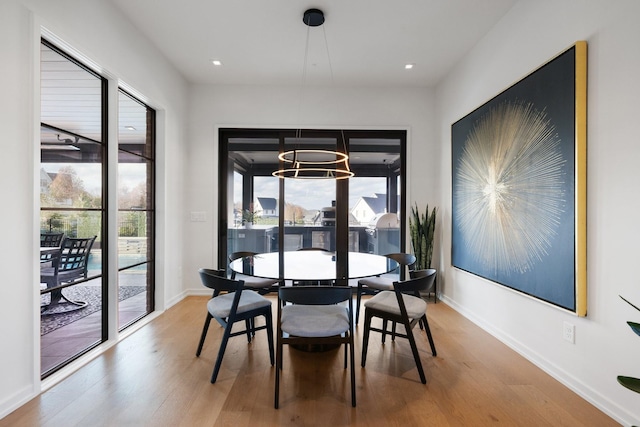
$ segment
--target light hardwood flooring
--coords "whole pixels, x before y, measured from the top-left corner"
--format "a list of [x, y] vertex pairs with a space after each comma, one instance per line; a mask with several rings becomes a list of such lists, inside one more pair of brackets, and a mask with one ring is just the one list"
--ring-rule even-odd
[[335, 426], [355, 425], [374, 426], [609, 426], [618, 424], [574, 393], [443, 303], [429, 303], [428, 315], [438, 354], [436, 358], [431, 355], [425, 333], [414, 329], [428, 384], [421, 385], [407, 341], [403, 339], [381, 345], [379, 334], [372, 333], [366, 367], [360, 368], [362, 321], [356, 332], [356, 366], [357, 408], [351, 408], [348, 370], [344, 370], [342, 348], [321, 353], [307, 353], [285, 347], [279, 410], [273, 409], [274, 369], [269, 363], [266, 334], [261, 330], [250, 345], [243, 336], [231, 338], [216, 385], [209, 382], [222, 330], [213, 322], [201, 358], [194, 357], [206, 310], [207, 297], [188, 297], [68, 378], [1, 420], [0, 427], [9, 426]]

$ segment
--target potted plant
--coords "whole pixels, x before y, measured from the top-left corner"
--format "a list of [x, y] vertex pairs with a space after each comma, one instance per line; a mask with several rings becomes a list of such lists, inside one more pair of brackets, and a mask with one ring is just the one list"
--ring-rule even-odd
[[[632, 377], [622, 376], [618, 376], [617, 379], [620, 384], [629, 389], [637, 393], [640, 393], [640, 379]], [[628, 321], [627, 323], [633, 331], [635, 333], [640, 336], [640, 324], [635, 322]], [[634, 308], [640, 312], [640, 308], [639, 308], [621, 296], [619, 297], [622, 299]]]
[[[434, 206], [430, 214], [428, 204], [424, 213], [420, 213], [416, 204], [412, 209], [411, 215], [409, 220], [411, 241], [416, 260], [415, 269], [418, 270], [430, 269], [432, 260], [434, 241], [434, 236], [437, 210]], [[437, 301], [436, 283], [434, 279], [433, 286], [425, 291], [427, 295], [432, 292], [434, 293], [434, 302]]]
[[411, 215], [409, 221], [412, 247], [416, 258], [416, 269], [427, 269], [431, 268], [431, 264], [433, 251], [435, 226], [436, 220], [437, 208], [434, 207], [430, 214], [428, 204], [424, 213], [420, 213], [416, 204], [412, 209]]
[[252, 227], [259, 215], [258, 215], [260, 211], [254, 211], [252, 207], [251, 209], [245, 209], [242, 214], [243, 221], [246, 228], [252, 228]]

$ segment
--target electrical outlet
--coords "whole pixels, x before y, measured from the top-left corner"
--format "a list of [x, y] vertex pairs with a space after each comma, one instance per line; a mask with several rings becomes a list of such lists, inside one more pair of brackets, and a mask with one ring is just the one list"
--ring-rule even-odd
[[575, 343], [575, 325], [572, 324], [564, 321], [563, 326], [563, 338], [567, 341], [572, 342], [570, 343]]

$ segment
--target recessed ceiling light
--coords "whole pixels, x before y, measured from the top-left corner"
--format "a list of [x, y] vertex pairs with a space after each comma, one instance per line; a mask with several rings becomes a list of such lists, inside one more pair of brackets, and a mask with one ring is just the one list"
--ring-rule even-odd
[[405, 65], [405, 69], [412, 69], [414, 66], [415, 65], [410, 63]]
[[222, 64], [223, 63], [219, 60], [212, 60], [213, 65], [216, 66], [221, 66]]
[[132, 126], [125, 126], [125, 129], [130, 130], [136, 130], [136, 128]]

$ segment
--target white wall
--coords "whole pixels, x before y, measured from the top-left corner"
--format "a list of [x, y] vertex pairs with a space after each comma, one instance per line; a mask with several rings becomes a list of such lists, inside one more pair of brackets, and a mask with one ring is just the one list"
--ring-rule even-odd
[[[635, 0], [538, 0], [519, 2], [449, 75], [436, 90], [440, 144], [444, 147], [441, 154], [443, 191], [441, 203], [445, 225], [442, 229], [442, 252], [443, 292], [447, 302], [540, 366], [623, 424], [640, 421], [640, 396], [618, 385], [616, 375], [640, 376], [640, 338], [633, 334], [626, 324], [627, 320], [640, 321], [640, 314], [618, 298], [619, 294], [640, 304], [640, 289], [634, 268], [638, 258], [637, 240], [640, 235], [640, 192], [640, 144], [637, 129], [640, 93], [638, 78], [640, 74], [640, 27], [637, 22], [640, 11], [640, 3]], [[451, 124], [514, 83], [578, 40], [587, 40], [588, 47], [588, 317], [579, 318], [451, 267], [451, 169], [450, 138]], [[576, 325], [575, 345], [561, 339], [563, 320]]]
[[87, 60], [100, 67], [100, 71], [115, 82], [122, 81], [146, 102], [158, 110], [158, 174], [159, 296], [158, 307], [162, 308], [178, 300], [183, 292], [180, 266], [182, 254], [182, 231], [183, 145], [185, 141], [185, 123], [187, 86], [184, 80], [150, 42], [140, 37], [135, 28], [107, 2], [98, 0], [1, 0], [0, 5], [0, 55], [2, 62], [0, 69], [0, 116], [3, 131], [0, 179], [1, 196], [6, 205], [0, 212], [0, 220], [3, 225], [0, 264], [4, 276], [0, 286], [4, 301], [0, 316], [0, 418], [40, 391], [38, 268], [37, 264], [39, 191], [38, 181], [39, 145], [39, 106], [36, 102], [39, 90], [37, 84], [40, 26], [45, 27]]
[[429, 89], [418, 89], [320, 87], [306, 88], [305, 101], [299, 111], [300, 93], [299, 87], [225, 86], [221, 87], [193, 86], [190, 92], [190, 130], [186, 195], [188, 210], [206, 212], [207, 221], [188, 223], [185, 229], [185, 239], [193, 244], [185, 254], [185, 288], [195, 290], [202, 288], [196, 271], [202, 267], [217, 267], [217, 210], [218, 204], [217, 191], [218, 185], [217, 164], [217, 127], [282, 127], [293, 128], [302, 127], [364, 129], [408, 129], [408, 201], [416, 201], [421, 205], [428, 203], [432, 205], [442, 197], [439, 181], [439, 165], [430, 159], [440, 159], [440, 149], [434, 142], [434, 112], [432, 104], [433, 94]]

